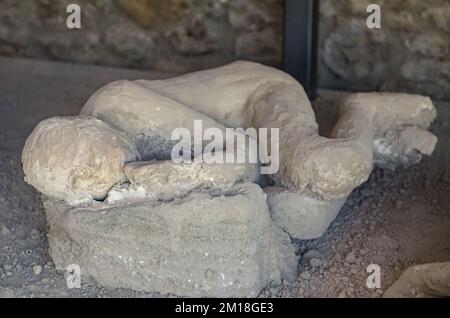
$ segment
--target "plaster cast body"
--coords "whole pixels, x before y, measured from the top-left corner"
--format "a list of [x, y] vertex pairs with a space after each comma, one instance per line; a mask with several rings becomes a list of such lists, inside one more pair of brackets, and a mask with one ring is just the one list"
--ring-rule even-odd
[[[278, 185], [292, 187], [303, 191], [310, 190], [315, 194], [324, 198], [343, 197], [347, 195], [358, 185], [365, 181], [372, 168], [352, 145], [327, 140], [318, 135], [318, 126], [310, 103], [301, 85], [287, 74], [276, 69], [249, 62], [237, 62], [215, 69], [198, 72], [172, 79], [160, 81], [136, 81], [141, 85], [157, 91], [207, 115], [227, 127], [257, 128], [280, 128], [280, 165], [279, 173], [271, 177]], [[336, 156], [333, 160], [327, 156], [319, 163], [316, 159], [324, 153], [330, 151], [342, 152], [347, 159], [342, 156]], [[334, 166], [339, 166], [339, 171], [335, 171]]]
[[[294, 188], [326, 200], [346, 197], [355, 187], [366, 181], [373, 167], [374, 138], [380, 141], [386, 131], [406, 126], [413, 126], [422, 129], [427, 129], [436, 116], [436, 111], [429, 98], [415, 95], [376, 93], [352, 95], [343, 102], [339, 120], [331, 140], [318, 135], [318, 126], [310, 103], [301, 85], [287, 74], [276, 69], [249, 62], [236, 62], [216, 69], [197, 72], [171, 79], [151, 81], [140, 80], [135, 83], [157, 92], [212, 118], [217, 122], [227, 127], [258, 128], [282, 128], [280, 132], [280, 170], [272, 179], [279, 185]], [[434, 150], [433, 139], [430, 148]], [[93, 108], [89, 102], [88, 107]]]
[[[293, 278], [296, 266], [294, 249], [287, 242], [288, 238], [311, 239], [320, 237], [338, 214], [348, 195], [358, 186], [367, 180], [375, 163], [391, 168], [416, 163], [423, 154], [432, 154], [437, 138], [426, 131], [437, 114], [429, 98], [413, 95], [376, 93], [351, 95], [342, 102], [339, 118], [330, 138], [320, 136], [312, 107], [301, 85], [288, 75], [276, 69], [249, 62], [237, 62], [218, 68], [194, 73], [171, 79], [154, 81], [122, 81], [109, 84], [91, 97], [82, 110], [82, 116], [72, 119], [50, 119], [36, 128], [24, 147], [23, 160], [27, 181], [47, 196], [46, 207], [50, 228], [50, 253], [60, 269], [74, 262], [82, 265], [83, 272], [105, 285], [189, 296], [255, 296], [270, 281]], [[262, 191], [259, 185], [259, 164], [177, 164], [168, 161], [174, 142], [170, 137], [175, 128], [185, 128], [193, 134], [196, 120], [202, 120], [202, 130], [215, 127], [226, 136], [226, 128], [279, 128], [279, 170], [266, 181], [273, 186]], [[55, 129], [47, 129], [48, 123], [54, 123]], [[146, 266], [135, 263], [140, 257]], [[65, 154], [66, 149], [76, 150]]]

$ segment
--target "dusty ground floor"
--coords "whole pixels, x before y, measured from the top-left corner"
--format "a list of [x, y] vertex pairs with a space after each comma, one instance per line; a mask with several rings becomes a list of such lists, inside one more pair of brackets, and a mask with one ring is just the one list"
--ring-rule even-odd
[[[294, 241], [301, 257], [298, 267], [298, 280], [293, 282], [286, 282], [279, 286], [269, 286], [261, 293], [260, 297], [377, 297], [411, 265], [432, 262], [450, 261], [450, 143], [450, 102], [434, 101], [438, 111], [438, 118], [431, 130], [440, 138], [436, 152], [416, 166], [404, 170], [392, 171], [376, 169], [368, 182], [355, 190], [334, 223], [322, 238], [311, 241]], [[129, 290], [106, 289], [91, 282], [83, 282], [82, 289], [68, 289], [62, 272], [57, 272], [48, 254], [47, 227], [45, 213], [38, 193], [24, 182], [20, 156], [25, 140], [37, 123], [46, 118], [56, 116], [76, 115], [89, 96], [104, 84], [119, 79], [150, 79], [168, 77], [166, 74], [23, 60], [0, 58], [0, 297], [153, 297], [159, 295], [140, 293]], [[344, 93], [321, 91], [314, 105], [322, 134], [327, 135], [336, 118], [337, 105]], [[369, 264], [378, 264], [381, 269], [381, 289], [369, 289], [366, 284], [368, 274], [366, 270]]]

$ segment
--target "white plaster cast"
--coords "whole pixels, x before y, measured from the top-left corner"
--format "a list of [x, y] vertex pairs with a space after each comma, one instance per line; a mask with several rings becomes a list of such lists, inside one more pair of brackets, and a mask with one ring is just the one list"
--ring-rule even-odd
[[[28, 139], [23, 154], [24, 171], [28, 182], [50, 197], [46, 205], [52, 235], [50, 242], [52, 256], [61, 267], [74, 260], [82, 262], [88, 274], [111, 286], [200, 296], [255, 295], [270, 281], [292, 276], [295, 257], [283, 230], [293, 238], [308, 239], [320, 237], [336, 216], [350, 192], [367, 180], [375, 164], [391, 167], [416, 163], [423, 154], [432, 154], [437, 141], [427, 130], [437, 113], [430, 99], [415, 95], [376, 93], [353, 94], [343, 100], [338, 121], [329, 139], [320, 136], [312, 107], [301, 85], [290, 76], [276, 69], [249, 62], [236, 62], [222, 67], [159, 81], [121, 81], [109, 84], [91, 97], [77, 118], [51, 119], [40, 124]], [[202, 120], [203, 129], [216, 128], [223, 132], [227, 128], [280, 128], [280, 170], [268, 178], [273, 187], [265, 189], [267, 197], [255, 183], [259, 180], [258, 165], [185, 164], [177, 165], [168, 161], [174, 143], [170, 137], [175, 128], [186, 128], [193, 134], [195, 120]], [[133, 266], [113, 258], [118, 242], [121, 252], [136, 256], [143, 250], [146, 262], [156, 262], [154, 267], [138, 267], [133, 277]], [[79, 201], [106, 198], [105, 202], [77, 207]], [[207, 249], [214, 253], [213, 259], [200, 259], [196, 253]], [[221, 285], [220, 276], [226, 271], [227, 286]], [[190, 272], [195, 279], [194, 284], [185, 278]], [[234, 266], [223, 269], [223, 259]], [[181, 250], [177, 244], [184, 240], [188, 243]], [[151, 162], [138, 162], [138, 160], [158, 160]], [[267, 218], [269, 206], [272, 219]], [[118, 282], [117, 270], [122, 273]]]

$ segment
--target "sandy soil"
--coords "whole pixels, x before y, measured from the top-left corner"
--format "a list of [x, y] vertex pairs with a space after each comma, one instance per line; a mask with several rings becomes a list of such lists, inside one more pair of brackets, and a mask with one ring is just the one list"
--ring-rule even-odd
[[[439, 138], [438, 148], [432, 157], [424, 159], [420, 164], [408, 169], [394, 172], [376, 169], [368, 182], [355, 191], [332, 226], [322, 238], [312, 241], [297, 241], [298, 253], [302, 256], [299, 266], [299, 276], [297, 281], [284, 283], [280, 286], [270, 286], [261, 293], [261, 297], [380, 297], [385, 290], [409, 265], [450, 260], [450, 168], [448, 164], [450, 157], [449, 137], [450, 133], [450, 103], [436, 102], [439, 112], [438, 119], [433, 126], [433, 131]], [[48, 254], [47, 229], [45, 214], [38, 193], [24, 182], [20, 158], [25, 139], [38, 122], [47, 117], [77, 114], [89, 95], [106, 83], [117, 79], [156, 78], [168, 75], [85, 66], [79, 67], [58, 63], [36, 62], [0, 58], [0, 281], [0, 297], [151, 297], [159, 295], [139, 293], [133, 291], [101, 288], [93, 282], [84, 282], [82, 289], [67, 289], [63, 273], [56, 271]], [[328, 92], [323, 91], [314, 104], [322, 132], [325, 136], [335, 120], [337, 103], [344, 93]], [[381, 266], [382, 288], [377, 290], [366, 288], [366, 266], [373, 263]]]

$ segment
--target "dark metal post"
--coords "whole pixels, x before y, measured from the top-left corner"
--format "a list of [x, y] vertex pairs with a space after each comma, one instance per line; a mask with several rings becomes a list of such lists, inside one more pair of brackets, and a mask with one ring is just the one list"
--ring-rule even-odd
[[310, 98], [314, 98], [316, 93], [317, 50], [318, 27], [319, 7], [319, 0], [285, 0], [284, 47], [284, 70], [300, 82], [303, 86]]

